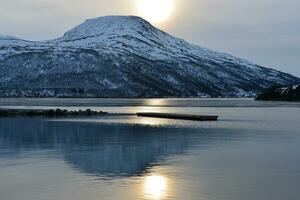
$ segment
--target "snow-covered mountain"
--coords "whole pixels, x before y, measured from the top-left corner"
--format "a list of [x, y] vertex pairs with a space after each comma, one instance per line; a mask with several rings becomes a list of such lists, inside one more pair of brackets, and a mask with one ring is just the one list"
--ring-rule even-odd
[[228, 97], [247, 96], [254, 96], [264, 89], [276, 84], [286, 85], [300, 83], [300, 79], [291, 75], [256, 65], [245, 60], [197, 46], [172, 36], [154, 27], [142, 18], [131, 16], [108, 16], [89, 20], [69, 31], [62, 38], [40, 42], [22, 40], [15, 37], [0, 37], [0, 96], [27, 96], [112, 97], [158, 97], [162, 96], [177, 97], [204, 96], [224, 96]]

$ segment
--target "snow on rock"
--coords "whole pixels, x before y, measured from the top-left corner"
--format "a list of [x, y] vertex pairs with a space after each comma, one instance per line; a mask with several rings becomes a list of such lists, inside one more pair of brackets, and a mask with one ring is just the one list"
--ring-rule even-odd
[[281, 101], [300, 101], [300, 89], [299, 85], [292, 85], [290, 86], [278, 86], [272, 87], [265, 91], [256, 98], [256, 100], [262, 100]]

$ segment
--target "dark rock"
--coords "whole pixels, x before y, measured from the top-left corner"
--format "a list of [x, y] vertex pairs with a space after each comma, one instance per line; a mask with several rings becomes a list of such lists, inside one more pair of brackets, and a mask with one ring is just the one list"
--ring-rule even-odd
[[27, 116], [32, 117], [37, 116], [54, 117], [81, 116], [94, 116], [107, 114], [106, 112], [98, 111], [100, 112], [94, 111], [90, 110], [92, 109], [88, 109], [85, 111], [80, 110], [78, 111], [69, 111], [65, 109], [63, 110], [59, 109], [53, 110], [54, 109], [48, 110], [18, 110], [14, 109], [2, 110], [0, 108], [0, 117], [15, 116]]
[[256, 100], [261, 100], [280, 101], [300, 101], [300, 85], [293, 85], [291, 86], [275, 86], [269, 89], [257, 97]]

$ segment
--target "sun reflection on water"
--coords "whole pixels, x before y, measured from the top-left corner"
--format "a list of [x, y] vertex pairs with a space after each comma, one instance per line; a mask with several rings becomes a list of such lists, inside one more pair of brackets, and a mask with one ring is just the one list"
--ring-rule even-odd
[[162, 199], [166, 196], [167, 190], [167, 179], [163, 176], [155, 175], [151, 175], [153, 176], [149, 176], [145, 177], [144, 184], [144, 190], [145, 194], [149, 199], [158, 200]]
[[155, 106], [153, 107], [158, 106], [165, 106], [167, 104], [167, 100], [165, 99], [147, 99], [145, 102], [146, 105], [149, 106]]
[[164, 119], [155, 118], [145, 117], [140, 117], [136, 122], [143, 125], [157, 126], [161, 126], [167, 124], [168, 121]]

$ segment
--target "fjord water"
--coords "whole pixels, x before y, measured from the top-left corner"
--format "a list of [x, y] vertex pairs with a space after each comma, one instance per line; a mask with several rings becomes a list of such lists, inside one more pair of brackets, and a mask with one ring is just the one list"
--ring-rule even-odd
[[0, 200], [24, 200], [83, 199], [92, 200], [137, 199], [220, 200], [242, 200], [265, 199], [280, 200], [284, 199], [295, 200], [300, 198], [300, 103], [274, 102], [257, 102], [250, 99], [103, 99], [0, 99], [0, 108], [57, 108], [80, 109], [91, 108], [116, 113], [132, 113], [141, 111], [220, 115], [220, 120], [216, 122], [200, 122], [146, 118], [139, 118], [133, 115], [111, 115], [88, 118], [42, 118], [12, 117], [0, 118]]

